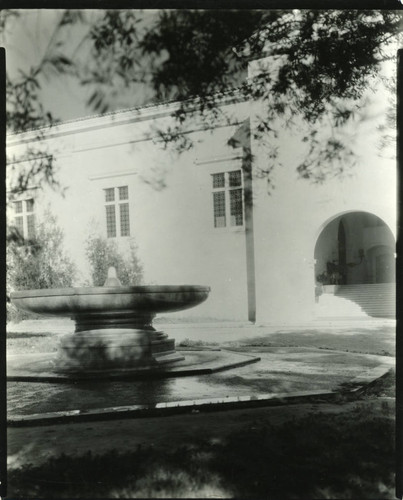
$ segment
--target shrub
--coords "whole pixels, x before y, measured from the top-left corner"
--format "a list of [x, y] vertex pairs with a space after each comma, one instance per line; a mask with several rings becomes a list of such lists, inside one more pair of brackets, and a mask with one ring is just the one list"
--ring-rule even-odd
[[137, 285], [142, 284], [143, 270], [137, 255], [137, 247], [133, 239], [130, 239], [129, 248], [129, 255], [127, 256], [122, 253], [114, 240], [109, 240], [103, 237], [91, 235], [87, 240], [86, 245], [86, 253], [90, 266], [91, 277], [93, 286], [103, 286], [107, 277], [108, 268], [112, 266], [116, 269], [118, 278], [124, 286]]
[[[7, 295], [13, 291], [29, 289], [71, 287], [76, 274], [76, 268], [74, 263], [66, 254], [63, 247], [64, 237], [62, 229], [58, 227], [56, 218], [48, 209], [44, 214], [43, 220], [37, 225], [35, 238], [26, 242], [17, 237], [11, 237], [14, 233], [10, 232], [10, 236], [7, 241]], [[21, 311], [8, 302], [7, 313], [7, 319], [14, 321], [39, 317], [34, 314]]]

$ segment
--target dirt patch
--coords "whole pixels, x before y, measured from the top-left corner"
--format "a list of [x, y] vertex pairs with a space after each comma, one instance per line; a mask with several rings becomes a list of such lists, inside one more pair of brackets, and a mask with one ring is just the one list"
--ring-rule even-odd
[[32, 353], [51, 352], [56, 352], [60, 339], [63, 334], [44, 332], [43, 333], [37, 332], [8, 332], [7, 334], [6, 347], [8, 355]]
[[243, 347], [247, 346], [254, 347], [313, 347], [326, 350], [327, 349], [370, 354], [395, 356], [395, 341], [396, 331], [394, 326], [380, 325], [377, 329], [359, 328], [352, 326], [343, 328], [327, 330], [326, 329], [290, 330], [284, 330], [280, 332], [272, 332], [265, 335], [247, 339], [242, 339], [226, 342], [225, 345], [229, 347]]

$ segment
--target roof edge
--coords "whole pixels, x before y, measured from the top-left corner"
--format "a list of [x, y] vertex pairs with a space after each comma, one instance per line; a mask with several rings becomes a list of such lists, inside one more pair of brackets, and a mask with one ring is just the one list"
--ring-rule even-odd
[[[197, 109], [199, 103], [204, 99], [208, 99], [209, 96], [202, 97], [200, 96], [196, 96], [181, 100], [171, 100], [158, 103], [151, 103], [140, 106], [120, 109], [104, 113], [92, 115], [87, 115], [64, 121], [59, 122], [49, 126], [41, 127], [19, 132], [13, 132], [6, 135], [8, 140], [19, 139], [37, 134], [36, 140], [44, 137], [49, 131], [54, 131], [61, 128], [63, 129], [78, 123], [90, 123], [91, 120], [96, 121], [103, 120], [113, 120], [114, 117], [120, 117], [124, 119], [130, 114], [137, 114], [136, 119], [146, 118], [151, 119], [154, 117], [160, 117], [162, 112], [167, 114], [172, 113], [179, 108], [180, 104], [193, 105]], [[211, 94], [212, 98], [218, 99], [218, 104], [229, 104], [235, 100], [241, 102], [246, 99], [242, 94], [240, 87], [231, 89], [226, 92]], [[36, 137], [31, 137], [32, 141]]]

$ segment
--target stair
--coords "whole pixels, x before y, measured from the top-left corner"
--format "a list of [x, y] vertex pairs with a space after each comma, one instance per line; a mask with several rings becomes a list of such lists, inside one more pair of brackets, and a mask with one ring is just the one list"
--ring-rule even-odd
[[320, 296], [318, 301], [315, 305], [315, 317], [318, 319], [361, 319], [368, 318], [368, 315], [362, 310], [360, 306], [350, 300], [339, 297], [329, 293], [325, 293]]
[[380, 283], [378, 284], [366, 284], [340, 285], [336, 291], [335, 295], [351, 301], [359, 305], [363, 311], [371, 317], [390, 318], [394, 319], [396, 312], [396, 283]]

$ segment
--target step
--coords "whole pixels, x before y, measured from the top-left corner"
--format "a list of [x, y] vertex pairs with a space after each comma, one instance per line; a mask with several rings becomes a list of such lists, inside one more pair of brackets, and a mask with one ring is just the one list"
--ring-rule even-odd
[[352, 301], [358, 305], [369, 315], [375, 317], [395, 318], [396, 298], [395, 283], [383, 283], [381, 284], [366, 284], [340, 285], [335, 294], [338, 297]]

